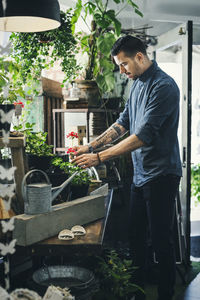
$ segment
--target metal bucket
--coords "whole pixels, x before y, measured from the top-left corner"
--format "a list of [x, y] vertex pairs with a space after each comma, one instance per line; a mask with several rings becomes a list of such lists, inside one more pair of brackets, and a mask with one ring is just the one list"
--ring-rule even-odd
[[62, 266], [57, 265], [53, 266], [45, 266], [41, 268], [34, 272], [32, 277], [34, 282], [42, 286], [46, 287], [51, 285], [58, 286], [62, 288], [70, 288], [71, 294], [75, 296], [76, 300], [89, 300], [90, 298], [98, 288], [97, 280], [95, 278], [93, 272], [85, 268], [80, 267], [71, 265], [64, 265]]

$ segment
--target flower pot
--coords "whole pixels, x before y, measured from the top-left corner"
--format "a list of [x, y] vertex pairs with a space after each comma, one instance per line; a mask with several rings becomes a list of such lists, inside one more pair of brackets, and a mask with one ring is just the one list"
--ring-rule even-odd
[[102, 185], [102, 181], [100, 180], [94, 180], [92, 179], [89, 185], [88, 194], [89, 194], [93, 191], [97, 189]]
[[87, 196], [88, 192], [89, 184], [77, 185], [73, 185], [73, 183], [70, 187], [71, 195], [71, 200], [75, 200], [75, 199]]
[[[52, 185], [52, 187], [56, 187], [61, 185], [63, 182], [67, 180], [69, 176], [65, 173], [58, 172], [52, 173], [54, 172], [47, 172], [49, 179]], [[57, 202], [65, 202], [69, 200], [70, 196], [70, 185], [67, 185], [63, 190], [56, 198], [52, 203], [54, 205], [59, 203]]]
[[39, 156], [30, 154], [26, 154], [29, 170], [34, 169], [39, 169], [45, 171], [50, 167], [51, 163], [52, 156]]
[[10, 128], [12, 119], [14, 112], [14, 105], [12, 104], [0, 104], [0, 131], [5, 130], [6, 132], [10, 131]]
[[97, 84], [96, 81], [90, 80], [76, 80], [77, 87], [79, 88], [80, 92], [80, 97], [79, 95], [80, 100], [79, 103], [83, 102], [84, 104], [85, 102], [86, 107], [96, 107], [96, 108], [100, 107], [101, 104], [100, 97], [99, 89]]

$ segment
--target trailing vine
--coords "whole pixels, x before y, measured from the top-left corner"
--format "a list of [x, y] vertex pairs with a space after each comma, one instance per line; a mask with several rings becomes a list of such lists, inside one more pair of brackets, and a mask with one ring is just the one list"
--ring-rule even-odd
[[12, 33], [10, 37], [13, 46], [12, 51], [12, 56], [16, 62], [20, 65], [20, 70], [23, 82], [26, 83], [32, 79], [36, 79], [40, 78], [41, 73], [42, 69], [47, 69], [54, 66], [56, 61], [61, 60], [60, 64], [65, 76], [63, 82], [63, 83], [70, 79], [74, 78], [79, 68], [76, 62], [75, 55], [77, 50], [76, 47], [76, 41], [75, 37], [72, 33], [71, 26], [71, 20], [72, 16], [71, 9], [70, 9], [65, 12], [61, 11], [60, 13], [61, 21], [61, 25], [59, 28], [52, 30], [43, 32], [29, 33]]

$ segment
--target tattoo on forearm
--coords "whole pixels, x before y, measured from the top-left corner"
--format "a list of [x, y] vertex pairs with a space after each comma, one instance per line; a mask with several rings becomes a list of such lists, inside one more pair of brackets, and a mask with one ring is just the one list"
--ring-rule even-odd
[[114, 123], [111, 127], [116, 131], [119, 137], [122, 135], [122, 129], [123, 128], [119, 127], [119, 125], [115, 124]]
[[93, 141], [93, 146], [95, 149], [98, 148], [102, 147], [102, 146], [110, 143], [115, 141], [121, 137], [126, 131], [124, 127], [116, 123], [115, 123], [110, 127], [103, 133], [98, 137], [97, 137], [95, 141]]

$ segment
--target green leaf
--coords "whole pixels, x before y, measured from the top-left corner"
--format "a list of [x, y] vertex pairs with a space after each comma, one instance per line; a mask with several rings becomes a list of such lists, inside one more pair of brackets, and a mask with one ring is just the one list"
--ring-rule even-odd
[[116, 18], [113, 22], [114, 23], [115, 31], [118, 37], [120, 35], [121, 31], [121, 25], [120, 20], [119, 22]]
[[104, 15], [104, 17], [107, 17], [111, 20], [115, 19], [115, 11], [113, 10], [108, 10]]
[[143, 13], [137, 9], [135, 9], [136, 14], [137, 14], [142, 17], [143, 17]]
[[128, 4], [132, 6], [133, 7], [138, 9], [139, 8], [137, 4], [136, 4], [131, 0], [126, 0]]
[[99, 12], [98, 12], [94, 14], [94, 20], [96, 21], [97, 25], [101, 27], [103, 29], [107, 29], [107, 28], [112, 22], [112, 21], [109, 17], [109, 20], [107, 17], [107, 19], [102, 16]]
[[113, 45], [116, 39], [115, 38], [114, 34], [108, 32], [108, 33], [103, 34], [105, 35], [100, 35], [100, 36], [97, 40], [97, 45], [98, 51], [100, 51], [103, 55], [108, 56], [110, 56], [110, 52]]
[[113, 90], [115, 84], [115, 80], [113, 74], [114, 73], [109, 73], [105, 75], [104, 76], [100, 74], [98, 75], [96, 80], [99, 87], [104, 93], [107, 92], [109, 92]]
[[83, 1], [79, 0], [76, 2], [76, 4], [75, 8], [74, 13], [71, 19], [72, 28], [72, 32], [74, 35], [75, 29], [75, 25], [79, 18], [81, 14], [82, 8], [82, 2]]
[[105, 75], [107, 72], [112, 72], [114, 69], [114, 65], [111, 60], [110, 58], [104, 57], [100, 60], [100, 68]]
[[90, 16], [91, 15], [95, 12], [96, 6], [94, 3], [90, 2], [89, 2], [84, 5], [89, 12]]
[[143, 17], [143, 15], [141, 11], [139, 9], [138, 5], [133, 2], [132, 0], [126, 0], [128, 4], [132, 6], [134, 9], [136, 14], [137, 14], [142, 17]]

